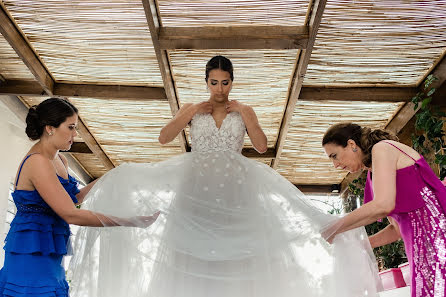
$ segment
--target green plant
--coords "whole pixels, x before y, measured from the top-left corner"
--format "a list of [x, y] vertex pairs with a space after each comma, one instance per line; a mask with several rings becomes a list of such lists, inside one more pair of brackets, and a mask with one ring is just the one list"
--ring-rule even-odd
[[429, 75], [424, 82], [422, 90], [415, 95], [412, 99], [412, 103], [414, 103], [414, 110], [420, 109], [419, 110], [416, 115], [415, 127], [416, 133], [412, 135], [413, 148], [426, 157], [431, 158], [432, 159], [427, 162], [436, 164], [437, 173], [442, 180], [446, 177], [446, 155], [444, 154], [445, 146], [445, 133], [443, 128], [445, 123], [443, 118], [446, 117], [446, 113], [437, 111], [435, 111], [433, 106], [431, 105], [432, 97], [436, 90], [432, 85], [437, 79], [434, 75]]
[[364, 174], [359, 177], [351, 182], [348, 187], [349, 193], [349, 194], [345, 200], [344, 198], [344, 208], [346, 212], [350, 212], [354, 210], [358, 207], [357, 203], [358, 197], [362, 204], [363, 202], [364, 190], [366, 179], [365, 175]]
[[[399, 240], [390, 244], [380, 247], [374, 249], [374, 253], [377, 260], [379, 269], [383, 270], [397, 267], [401, 264], [407, 261], [403, 241]], [[366, 180], [365, 176], [362, 176], [354, 180], [349, 185], [349, 194], [347, 198], [344, 202], [344, 207], [347, 213], [357, 208], [356, 202], [359, 198], [360, 203], [364, 204], [364, 189]], [[388, 219], [375, 222], [365, 227], [366, 231], [369, 236], [374, 234], [380, 231], [389, 225]]]

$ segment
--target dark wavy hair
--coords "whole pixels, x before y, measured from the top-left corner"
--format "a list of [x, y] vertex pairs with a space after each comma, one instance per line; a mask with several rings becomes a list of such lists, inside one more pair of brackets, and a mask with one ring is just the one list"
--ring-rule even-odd
[[72, 104], [67, 100], [59, 98], [49, 98], [37, 105], [32, 106], [29, 110], [26, 118], [26, 122], [27, 126], [25, 131], [28, 137], [32, 140], [36, 140], [40, 139], [43, 133], [45, 126], [52, 126], [56, 128], [62, 123], [69, 117], [74, 115], [78, 113], [78, 109]]
[[371, 154], [373, 146], [377, 143], [383, 140], [393, 140], [398, 141], [398, 137], [387, 131], [380, 129], [373, 130], [353, 123], [339, 123], [331, 126], [325, 133], [322, 140], [322, 146], [331, 143], [345, 147], [346, 147], [349, 139], [354, 140], [356, 144], [360, 147], [364, 155], [363, 163], [367, 167], [371, 167], [372, 160], [372, 156]]
[[227, 58], [223, 56], [219, 55], [215, 56], [208, 61], [206, 65], [205, 78], [206, 83], [208, 80], [210, 71], [214, 70], [215, 69], [219, 69], [227, 72], [231, 75], [230, 76], [232, 82], [234, 80], [233, 71], [233, 66], [231, 61]]

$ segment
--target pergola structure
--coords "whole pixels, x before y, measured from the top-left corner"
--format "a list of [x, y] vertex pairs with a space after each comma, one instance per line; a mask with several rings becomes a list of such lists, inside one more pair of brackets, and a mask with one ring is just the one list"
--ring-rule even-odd
[[333, 168], [320, 145], [323, 133], [331, 124], [341, 121], [351, 121], [374, 128], [386, 128], [398, 134], [404, 129], [415, 114], [411, 99], [422, 86], [422, 82], [430, 74], [437, 76], [435, 104], [445, 107], [446, 88], [443, 83], [446, 77], [446, 1], [416, 1], [360, 0], [356, 1], [296, 0], [257, 1], [253, 0], [214, 1], [198, 0], [179, 1], [169, 0], [49, 0], [43, 1], [21, 0], [0, 0], [0, 94], [10, 109], [23, 117], [26, 108], [51, 96], [67, 97], [80, 109], [79, 136], [70, 152], [73, 159], [91, 178], [96, 178], [123, 162], [156, 162], [190, 150], [190, 137], [187, 129], [172, 143], [162, 146], [157, 140], [160, 129], [184, 103], [208, 100], [203, 72], [208, 59], [217, 54], [225, 55], [233, 61], [236, 74], [231, 98], [253, 106], [268, 137], [268, 151], [260, 156], [247, 139], [242, 154], [268, 164], [306, 192], [331, 192], [331, 185], [341, 185], [342, 192], [355, 177]]

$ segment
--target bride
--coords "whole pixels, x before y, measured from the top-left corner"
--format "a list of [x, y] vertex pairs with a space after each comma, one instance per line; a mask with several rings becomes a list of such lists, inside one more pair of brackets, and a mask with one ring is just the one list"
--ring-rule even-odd
[[147, 214], [159, 209], [163, 213], [152, 226], [146, 229], [132, 228], [86, 228], [79, 230], [75, 242], [75, 251], [67, 278], [71, 281], [71, 297], [121, 297], [125, 296], [166, 297], [283, 297], [294, 296], [317, 297], [321, 296], [342, 297], [376, 296], [379, 285], [375, 260], [363, 227], [337, 236], [331, 245], [320, 236], [320, 229], [335, 221], [336, 217], [321, 212], [293, 185], [267, 165], [245, 158], [241, 153], [246, 131], [256, 151], [266, 152], [266, 137], [259, 125], [253, 109], [234, 100], [227, 100], [234, 80], [231, 60], [221, 56], [215, 56], [206, 65], [206, 81], [210, 94], [209, 101], [193, 104], [185, 104], [171, 121], [162, 129], [159, 140], [162, 144], [172, 141], [186, 126], [190, 124], [192, 151], [160, 163], [142, 164], [124, 164], [110, 171], [96, 183], [83, 207], [111, 215], [128, 217]]

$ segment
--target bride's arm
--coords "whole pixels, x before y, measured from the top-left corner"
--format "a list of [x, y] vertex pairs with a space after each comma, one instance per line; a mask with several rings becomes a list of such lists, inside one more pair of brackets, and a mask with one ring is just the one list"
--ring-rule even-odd
[[258, 119], [253, 108], [247, 105], [242, 104], [235, 100], [232, 100], [227, 103], [227, 112], [235, 111], [239, 112], [244, 122], [249, 136], [252, 143], [254, 147], [259, 153], [263, 153], [267, 151], [267, 138], [262, 129], [258, 121]]
[[212, 107], [209, 102], [205, 101], [200, 103], [194, 104], [190, 103], [183, 105], [171, 121], [162, 128], [160, 135], [158, 139], [161, 144], [165, 144], [171, 142], [188, 124], [196, 113], [208, 113], [212, 112]]

